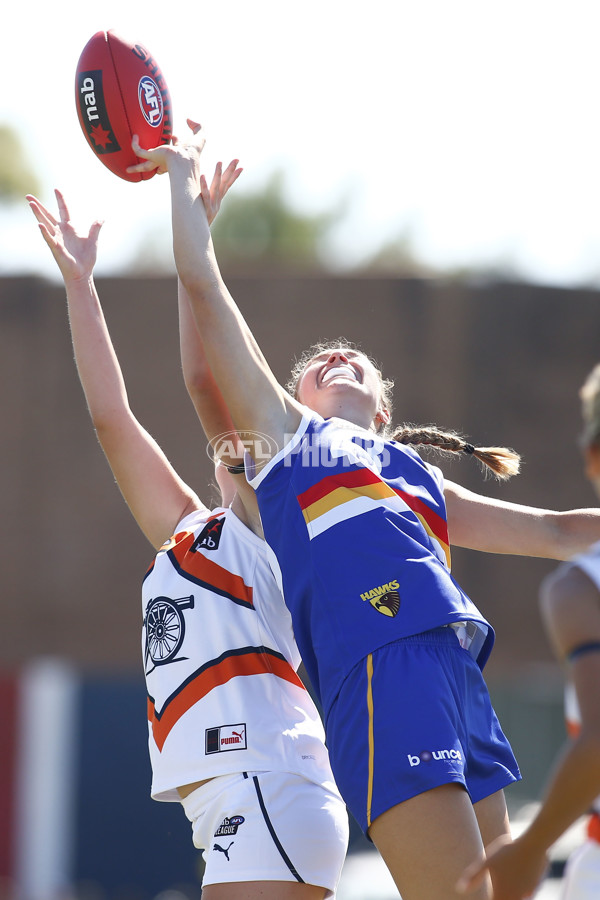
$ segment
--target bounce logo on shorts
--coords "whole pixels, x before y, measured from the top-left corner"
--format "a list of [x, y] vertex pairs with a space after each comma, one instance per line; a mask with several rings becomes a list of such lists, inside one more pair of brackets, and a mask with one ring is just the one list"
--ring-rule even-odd
[[379, 612], [389, 617], [395, 617], [400, 609], [399, 583], [395, 579], [390, 582], [367, 591], [360, 595], [363, 601], [369, 601], [372, 606]]
[[443, 749], [445, 750], [429, 751], [423, 751], [418, 755], [406, 754], [411, 767], [419, 766], [422, 762], [427, 763], [433, 760], [439, 761], [442, 760], [458, 760], [462, 761], [462, 756], [459, 750], [453, 749]]

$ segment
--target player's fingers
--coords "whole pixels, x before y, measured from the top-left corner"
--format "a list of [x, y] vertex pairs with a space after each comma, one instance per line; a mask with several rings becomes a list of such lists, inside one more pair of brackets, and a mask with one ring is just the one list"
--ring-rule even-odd
[[488, 868], [488, 864], [484, 861], [467, 867], [457, 882], [455, 888], [457, 893], [466, 894], [472, 893], [475, 890], [484, 882]]
[[28, 195], [27, 197], [29, 205], [37, 220], [41, 223], [43, 222], [47, 227], [52, 226], [52, 229], [56, 227], [57, 223], [54, 217], [44, 206], [40, 201], [32, 195]]
[[187, 118], [187, 123], [189, 127], [192, 131], [196, 138], [195, 143], [199, 153], [202, 152], [206, 143], [206, 139], [201, 131], [203, 130], [201, 124], [190, 118]]
[[211, 183], [210, 190], [212, 196], [218, 193], [221, 183], [223, 175], [222, 166], [222, 162], [217, 162]]
[[89, 231], [88, 237], [94, 241], [98, 239], [99, 234], [104, 222], [99, 220], [95, 220], [92, 224]]
[[230, 188], [240, 175], [244, 169], [237, 167], [238, 160], [233, 160], [229, 165], [223, 174], [223, 182], [225, 185], [225, 193]]
[[66, 223], [70, 222], [70, 216], [68, 208], [66, 202], [62, 193], [57, 189], [55, 189], [55, 195], [59, 211], [60, 221]]
[[141, 147], [138, 135], [133, 135], [131, 145], [133, 152], [134, 150], [135, 155], [142, 159], [146, 160], [150, 160], [150, 152]]
[[127, 167], [126, 171], [129, 173], [144, 172], [152, 171], [157, 168], [156, 164], [150, 161], [146, 161]]
[[49, 247], [53, 254], [56, 255], [56, 251], [57, 243], [56, 238], [54, 232], [49, 230], [45, 223], [39, 221], [39, 229], [46, 243]]

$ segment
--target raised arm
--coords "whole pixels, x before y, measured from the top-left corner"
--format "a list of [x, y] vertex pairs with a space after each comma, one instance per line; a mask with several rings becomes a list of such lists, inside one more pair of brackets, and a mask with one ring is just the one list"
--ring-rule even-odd
[[215, 256], [203, 199], [209, 189], [206, 180], [200, 173], [200, 154], [203, 144], [166, 146], [146, 151], [135, 140], [133, 146], [136, 154], [147, 161], [132, 169], [156, 168], [169, 173], [171, 185], [174, 253], [179, 276], [188, 293], [194, 317], [201, 332], [208, 362], [238, 431], [266, 433], [280, 448], [284, 444], [285, 435], [295, 430], [301, 419], [301, 407], [277, 382], [249, 328], [223, 281]]
[[59, 213], [58, 219], [33, 196], [27, 198], [39, 225], [41, 233], [56, 261], [65, 282], [70, 326], [77, 368], [95, 430], [122, 493], [138, 524], [155, 548], [160, 547], [171, 534], [181, 517], [202, 505], [197, 496], [178, 476], [153, 438], [144, 430], [131, 411], [119, 363], [113, 347], [93, 280], [93, 272], [101, 223], [95, 222], [87, 235], [77, 233], [70, 221], [68, 209], [61, 193], [56, 191]]
[[[244, 445], [238, 436], [230, 413], [208, 363], [201, 333], [193, 316], [188, 294], [178, 277], [178, 299], [181, 361], [185, 384], [213, 454], [224, 465], [229, 467], [229, 476], [218, 473], [219, 481], [223, 494], [223, 503], [229, 503], [229, 493], [236, 492], [233, 501], [235, 513], [256, 533], [262, 537], [262, 528], [255, 493], [246, 480], [243, 467]], [[223, 198], [242, 172], [237, 160], [233, 160], [223, 171], [221, 162], [217, 163], [211, 185], [202, 197], [209, 225], [213, 222], [219, 210]]]
[[477, 494], [451, 482], [446, 482], [444, 491], [446, 500], [450, 543], [455, 546], [499, 554], [510, 554], [563, 560], [588, 548], [591, 544], [600, 539], [600, 509], [594, 508], [572, 510], [560, 512], [536, 508], [494, 499]]
[[[178, 277], [178, 296], [180, 347], [182, 367], [185, 384], [208, 441], [214, 447], [215, 439], [223, 435], [228, 435], [227, 444], [236, 444], [233, 420], [209, 366], [201, 334], [193, 315], [188, 293]], [[242, 172], [238, 165], [239, 160], [233, 160], [223, 172], [222, 163], [217, 163], [211, 184], [203, 194], [203, 199], [208, 225], [211, 225], [219, 210], [223, 197]], [[244, 449], [242, 443], [237, 441], [237, 447], [231, 458], [223, 461], [233, 464], [240, 462], [243, 457]]]

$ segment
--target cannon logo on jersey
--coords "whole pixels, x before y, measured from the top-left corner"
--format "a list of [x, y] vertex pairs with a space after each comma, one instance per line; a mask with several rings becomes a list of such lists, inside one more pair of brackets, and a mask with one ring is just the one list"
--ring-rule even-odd
[[195, 552], [201, 549], [209, 550], [213, 551], [218, 549], [225, 519], [225, 517], [218, 519], [210, 519], [199, 534], [190, 548], [190, 552]]
[[194, 595], [176, 599], [160, 596], [149, 601], [143, 623], [145, 631], [145, 652], [144, 663], [147, 667], [149, 658], [154, 665], [145, 671], [147, 675], [157, 666], [176, 661], [176, 655], [181, 647], [185, 636], [185, 621], [182, 610], [194, 608]]

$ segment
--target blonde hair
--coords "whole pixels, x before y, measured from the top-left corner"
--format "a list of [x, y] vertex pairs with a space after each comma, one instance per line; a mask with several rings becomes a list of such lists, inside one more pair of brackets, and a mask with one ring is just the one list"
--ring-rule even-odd
[[589, 445], [600, 442], [600, 364], [597, 364], [590, 373], [586, 379], [579, 392], [581, 402], [582, 414], [584, 424], [584, 428], [581, 439], [584, 445]]
[[[485, 474], [492, 474], [499, 480], [505, 480], [520, 472], [520, 455], [513, 450], [503, 447], [481, 447], [473, 445], [457, 432], [442, 429], [434, 425], [422, 425], [404, 424], [395, 429], [385, 425], [380, 432], [385, 439], [395, 440], [400, 443], [423, 447], [443, 453], [464, 453], [474, 457], [480, 463]], [[362, 353], [373, 365], [379, 377], [381, 387], [380, 402], [388, 411], [391, 418], [393, 381], [384, 378], [378, 363], [356, 344], [342, 337], [332, 341], [321, 341], [314, 344], [302, 353], [296, 360], [285, 388], [290, 394], [298, 399], [297, 391], [300, 379], [309, 362], [318, 354], [331, 350], [346, 348]], [[598, 432], [600, 436], [600, 415], [597, 415]], [[600, 365], [598, 371], [598, 385], [600, 385]], [[600, 414], [600, 400], [597, 407]]]
[[520, 455], [513, 450], [508, 448], [495, 446], [491, 447], [483, 447], [475, 446], [466, 440], [465, 437], [454, 431], [443, 430], [434, 425], [420, 425], [404, 424], [395, 431], [391, 438], [400, 443], [421, 446], [443, 453], [464, 453], [477, 459], [486, 475], [492, 474], [499, 480], [505, 480], [520, 472]]

